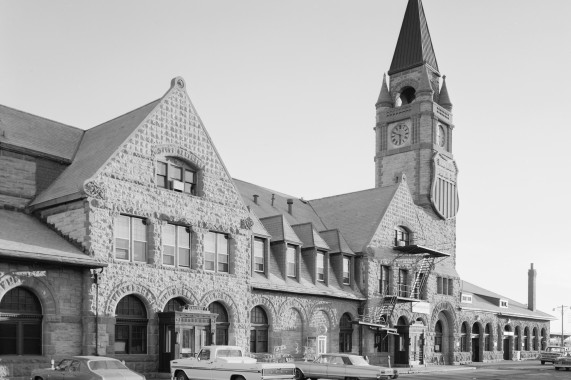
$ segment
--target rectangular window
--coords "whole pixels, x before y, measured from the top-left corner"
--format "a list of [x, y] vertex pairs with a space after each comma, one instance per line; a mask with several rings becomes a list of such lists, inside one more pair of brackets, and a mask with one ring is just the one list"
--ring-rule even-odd
[[287, 245], [286, 258], [287, 264], [286, 273], [287, 277], [297, 277], [297, 255], [296, 248], [295, 246], [291, 246]]
[[318, 252], [316, 257], [317, 279], [319, 281], [325, 281], [324, 261], [325, 256], [323, 252]]
[[227, 235], [211, 231], [205, 235], [204, 246], [204, 269], [210, 271], [224, 272], [229, 273], [229, 248]]
[[379, 293], [384, 294], [388, 294], [389, 280], [389, 266], [382, 265], [381, 267], [380, 274]]
[[448, 279], [448, 293], [446, 294], [450, 295], [453, 295], [453, 279]]
[[437, 294], [442, 294], [443, 290], [442, 291], [443, 286], [442, 283], [443, 278], [441, 277], [437, 277]]
[[350, 285], [351, 280], [350, 271], [351, 273], [350, 258], [344, 256], [343, 259], [343, 270], [342, 274], [343, 278], [343, 284], [348, 285]]
[[161, 187], [162, 188], [167, 188], [167, 164], [161, 161], [157, 162], [157, 171], [156, 176], [157, 186]]
[[388, 334], [386, 330], [380, 330], [382, 331], [376, 333], [375, 338], [375, 348], [376, 346], [378, 352], [388, 352], [389, 350], [389, 338]]
[[142, 262], [147, 262], [147, 228], [145, 219], [120, 215], [115, 219], [115, 256], [117, 259]]
[[253, 254], [254, 260], [254, 272], [265, 272], [265, 239], [255, 238], [253, 246], [254, 250]]
[[442, 294], [447, 295], [448, 295], [448, 279], [444, 278], [442, 280], [443, 289], [442, 290]]
[[398, 288], [398, 295], [401, 297], [407, 297], [409, 296], [408, 287], [408, 271], [403, 269], [399, 269]]
[[168, 224], [163, 228], [163, 265], [174, 265], [186, 267], [190, 267], [190, 228], [183, 226], [179, 226]]
[[187, 169], [185, 171], [184, 180], [185, 192], [189, 193], [194, 195], [196, 191], [195, 190], [196, 181], [195, 180], [195, 172]]

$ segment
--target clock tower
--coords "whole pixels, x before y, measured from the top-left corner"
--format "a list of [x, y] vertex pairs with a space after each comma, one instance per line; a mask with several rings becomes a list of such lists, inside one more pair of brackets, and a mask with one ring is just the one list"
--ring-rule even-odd
[[403, 172], [405, 174], [416, 204], [425, 207], [431, 207], [441, 219], [447, 219], [455, 217], [458, 207], [457, 182], [457, 167], [453, 157], [452, 142], [453, 129], [452, 106], [447, 90], [445, 77], [440, 74], [421, 0], [409, 0], [388, 75], [383, 77], [380, 95], [376, 104], [376, 153], [375, 158], [376, 188], [394, 184]]

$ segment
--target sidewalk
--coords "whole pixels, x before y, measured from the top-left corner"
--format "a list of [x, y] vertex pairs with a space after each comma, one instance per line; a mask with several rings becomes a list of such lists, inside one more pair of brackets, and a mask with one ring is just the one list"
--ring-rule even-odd
[[523, 360], [519, 361], [503, 360], [505, 361], [493, 362], [475, 362], [459, 365], [434, 365], [407, 367], [394, 367], [398, 370], [399, 374], [408, 374], [428, 372], [444, 372], [464, 370], [473, 370], [486, 367], [520, 367], [532, 365], [532, 366], [536, 366], [540, 364], [539, 360]]

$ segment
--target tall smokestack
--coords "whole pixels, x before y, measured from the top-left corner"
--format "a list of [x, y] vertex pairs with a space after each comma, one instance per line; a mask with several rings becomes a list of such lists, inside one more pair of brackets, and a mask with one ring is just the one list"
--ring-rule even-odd
[[533, 263], [531, 263], [531, 267], [528, 271], [528, 309], [532, 311], [536, 311], [536, 279], [537, 273], [533, 266]]

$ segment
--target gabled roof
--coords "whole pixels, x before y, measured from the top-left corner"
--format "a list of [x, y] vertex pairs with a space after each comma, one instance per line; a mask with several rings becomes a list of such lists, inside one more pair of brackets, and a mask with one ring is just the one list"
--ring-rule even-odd
[[423, 65], [427, 64], [437, 72], [439, 71], [431, 39], [421, 0], [409, 0], [405, 13], [389, 72], [389, 75]]
[[324, 249], [329, 251], [330, 247], [328, 245], [314, 228], [312, 222], [308, 222], [302, 224], [292, 225], [292, 227], [297, 236], [302, 240], [304, 249], [311, 247]]
[[396, 185], [366, 190], [309, 201], [315, 211], [327, 226], [327, 228], [335, 228], [340, 230], [352, 251], [358, 253], [369, 243], [397, 190], [400, 185]]
[[0, 105], [0, 146], [9, 146], [22, 149], [28, 151], [32, 154], [37, 154], [55, 159], [59, 159], [66, 162], [70, 162], [73, 158], [84, 132], [83, 130], [14, 109]]
[[104, 267], [108, 265], [98, 261], [84, 253], [65, 239], [33, 217], [23, 213], [5, 210], [0, 209], [0, 260], [22, 260], [40, 262], [51, 262], [60, 265], [66, 265], [88, 267], [93, 268]]
[[42, 203], [73, 195], [80, 194], [83, 189], [84, 182], [96, 173], [119, 147], [144, 120], [160, 101], [160, 99], [86, 131], [73, 162], [46, 190], [41, 193], [32, 201], [31, 205], [36, 206]]
[[[556, 318], [548, 314], [538, 310], [532, 311], [527, 308], [527, 305], [523, 304], [473, 284], [466, 281], [462, 281], [462, 292], [472, 294], [472, 303], [464, 302], [460, 303], [461, 307], [466, 310], [485, 311], [491, 312], [507, 316], [544, 320], [555, 320]], [[504, 300], [508, 301], [508, 307], [499, 307], [499, 300]]]
[[299, 238], [285, 218], [284, 215], [275, 215], [275, 216], [263, 218], [260, 218], [260, 221], [271, 236], [272, 241], [284, 241], [297, 244], [302, 245], [302, 240]]

